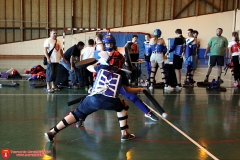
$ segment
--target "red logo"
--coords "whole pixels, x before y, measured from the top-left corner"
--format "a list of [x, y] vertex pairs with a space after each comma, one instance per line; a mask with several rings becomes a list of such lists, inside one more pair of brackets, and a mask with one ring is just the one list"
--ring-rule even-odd
[[2, 153], [1, 151], [2, 154], [1, 154], [4, 159], [8, 159], [10, 157], [10, 153], [11, 153], [10, 149], [2, 149]]

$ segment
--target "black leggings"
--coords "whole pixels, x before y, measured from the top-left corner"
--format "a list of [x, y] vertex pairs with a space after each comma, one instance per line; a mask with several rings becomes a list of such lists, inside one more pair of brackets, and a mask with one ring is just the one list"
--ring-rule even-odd
[[235, 81], [240, 80], [240, 67], [239, 60], [239, 56], [232, 56], [232, 60], [234, 65], [234, 73], [233, 71], [234, 75], [234, 79]]

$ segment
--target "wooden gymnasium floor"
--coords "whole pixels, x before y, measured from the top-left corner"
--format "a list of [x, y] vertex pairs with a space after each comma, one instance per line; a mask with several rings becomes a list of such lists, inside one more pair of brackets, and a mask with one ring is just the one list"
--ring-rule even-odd
[[[170, 159], [183, 160], [199, 160], [220, 159], [235, 160], [240, 159], [240, 107], [239, 103], [240, 95], [240, 91], [230, 87], [233, 81], [230, 71], [229, 70], [226, 76], [221, 76], [224, 81], [222, 86], [227, 87], [227, 92], [209, 92], [204, 88], [200, 88], [195, 85], [194, 89], [185, 88], [180, 92], [174, 91], [170, 93], [163, 92], [162, 88], [153, 90], [153, 96], [166, 111], [169, 115], [167, 120], [162, 120], [159, 116], [159, 121], [155, 123], [144, 117], [144, 114], [131, 102], [127, 101], [130, 107], [128, 114], [129, 118], [130, 133], [136, 134], [136, 139], [122, 143], [120, 140], [120, 131], [115, 112], [107, 111], [99, 111], [89, 116], [85, 123], [85, 128], [79, 129], [73, 125], [64, 130], [57, 135], [54, 143], [47, 142], [44, 137], [44, 132], [46, 132], [66, 115], [71, 110], [78, 106], [77, 105], [67, 106], [67, 102], [77, 98], [86, 94], [84, 89], [75, 90], [67, 89], [62, 90], [53, 94], [47, 94], [42, 87], [34, 89], [28, 87], [31, 82], [24, 79], [18, 79], [14, 80], [20, 84], [19, 88], [2, 87], [0, 90], [0, 146], [2, 155], [8, 151], [10, 155], [9, 159], [33, 159], [82, 160], [166, 160]], [[40, 59], [18, 59], [14, 60], [6, 59], [0, 59], [0, 71], [6, 71], [11, 68], [15, 68], [22, 74], [25, 69], [28, 69], [35, 65], [43, 63]], [[202, 59], [199, 63], [194, 79], [201, 82], [204, 79], [207, 65], [207, 60]], [[144, 95], [141, 93], [137, 95], [154, 109], [154, 107]], [[216, 68], [214, 68], [209, 79], [216, 78]], [[9, 84], [12, 80], [1, 80], [0, 83]], [[142, 65], [143, 72], [147, 69]], [[158, 76], [157, 81], [161, 80]]]

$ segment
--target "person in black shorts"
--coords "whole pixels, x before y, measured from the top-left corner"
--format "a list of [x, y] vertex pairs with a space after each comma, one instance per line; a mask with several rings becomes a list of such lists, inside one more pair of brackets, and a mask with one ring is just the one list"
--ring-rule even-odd
[[181, 72], [183, 60], [182, 54], [184, 51], [185, 43], [185, 39], [182, 35], [182, 30], [180, 29], [176, 29], [175, 33], [176, 33], [178, 37], [177, 36], [174, 40], [174, 42], [170, 49], [166, 54], [166, 56], [171, 52], [175, 51], [173, 57], [173, 67], [174, 67], [177, 80], [178, 85], [177, 83], [176, 89], [180, 90], [182, 89], [181, 80]]
[[210, 49], [209, 62], [206, 77], [204, 81], [204, 82], [208, 82], [208, 79], [213, 67], [217, 64], [218, 68], [217, 74], [218, 76], [217, 80], [220, 84], [224, 82], [223, 81], [221, 78], [222, 70], [222, 66], [224, 66], [224, 54], [228, 59], [228, 40], [224, 37], [222, 35], [223, 30], [222, 28], [218, 28], [216, 31], [216, 36], [212, 37], [209, 41], [208, 43], [208, 47], [206, 49], [204, 56], [205, 59]]

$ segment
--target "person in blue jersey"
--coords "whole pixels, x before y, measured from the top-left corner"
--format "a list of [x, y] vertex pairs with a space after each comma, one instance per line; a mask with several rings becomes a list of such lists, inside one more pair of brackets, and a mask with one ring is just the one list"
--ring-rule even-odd
[[182, 35], [182, 30], [180, 29], [176, 29], [175, 34], [176, 32], [177, 36], [174, 40], [174, 42], [172, 46], [171, 46], [169, 51], [165, 54], [168, 55], [170, 51], [171, 52], [175, 51], [173, 57], [173, 68], [174, 66], [177, 82], [176, 90], [177, 88], [177, 90], [181, 90], [182, 89], [181, 80], [181, 71], [182, 67], [183, 59], [182, 55], [185, 49], [185, 39]]
[[153, 85], [156, 72], [157, 68], [157, 64], [160, 67], [162, 79], [164, 83], [164, 90], [169, 91], [175, 90], [169, 85], [168, 84], [165, 78], [165, 74], [163, 69], [164, 65], [164, 55], [167, 51], [166, 45], [164, 40], [161, 36], [162, 33], [160, 29], [155, 29], [153, 33], [153, 37], [155, 38], [151, 38], [150, 43], [149, 42], [150, 47], [148, 51], [151, 55], [150, 59], [151, 65], [150, 84], [149, 89], [151, 90], [153, 89]]
[[150, 39], [151, 37], [149, 33], [146, 33], [145, 36], [144, 47], [145, 51], [144, 54], [145, 64], [147, 69], [148, 75], [148, 81], [150, 81], [151, 67], [150, 56], [151, 58], [151, 53], [148, 52], [148, 51], [150, 47], [149, 42], [150, 44]]
[[197, 37], [196, 39], [193, 35], [193, 29], [188, 29], [188, 38], [186, 38], [186, 43], [184, 55], [186, 59], [185, 63], [186, 65], [186, 72], [185, 76], [184, 85], [189, 86], [194, 86], [195, 80], [194, 82], [193, 78], [196, 68], [196, 57], [197, 41]]

